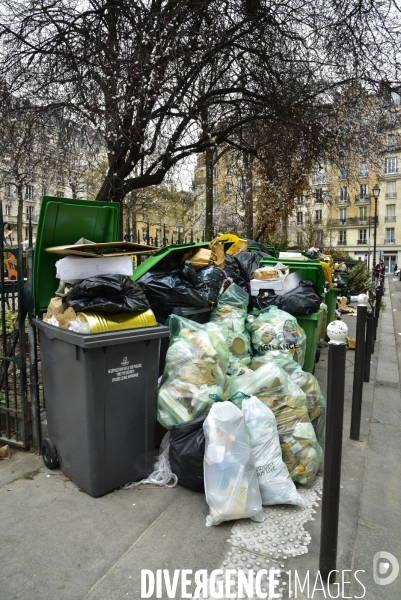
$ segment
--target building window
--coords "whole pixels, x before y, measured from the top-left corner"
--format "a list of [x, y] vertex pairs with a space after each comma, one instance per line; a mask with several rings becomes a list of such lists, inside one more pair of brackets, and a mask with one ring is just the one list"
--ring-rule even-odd
[[11, 216], [11, 205], [7, 204], [5, 206], [5, 216]]
[[303, 213], [301, 212], [297, 212], [297, 225], [302, 225], [303, 223]]
[[25, 188], [25, 200], [33, 200], [34, 193], [34, 189], [32, 185], [26, 185]]
[[397, 143], [397, 138], [396, 134], [388, 134], [387, 143], [388, 147], [395, 147]]
[[367, 230], [365, 229], [359, 229], [358, 232], [358, 244], [366, 244], [366, 234]]
[[339, 230], [338, 244], [346, 244], [346, 230]]
[[26, 209], [26, 220], [28, 220], [33, 217], [33, 206], [27, 206]]
[[347, 219], [347, 209], [345, 208], [343, 208], [339, 210], [339, 219], [342, 224], [345, 224]]
[[386, 198], [395, 198], [397, 197], [396, 188], [396, 181], [386, 182]]
[[386, 228], [386, 234], [385, 243], [395, 243], [395, 229], [393, 228]]
[[366, 198], [368, 194], [368, 188], [367, 184], [362, 184], [359, 186], [360, 188], [359, 192], [360, 198]]
[[6, 198], [10, 198], [11, 196], [11, 184], [9, 183], [5, 183], [4, 188], [4, 197]]
[[231, 165], [227, 165], [226, 168], [226, 177], [227, 177], [231, 176], [232, 172], [231, 174], [232, 169]]
[[56, 178], [56, 185], [60, 187], [64, 185], [63, 176], [61, 173], [57, 173]]
[[367, 207], [365, 206], [363, 207], [359, 207], [359, 213], [358, 217], [360, 221], [366, 221], [367, 217]]
[[303, 243], [303, 234], [301, 232], [297, 232], [297, 243], [298, 245], [302, 245]]
[[385, 220], [388, 221], [395, 221], [396, 219], [395, 212], [396, 204], [386, 205], [386, 213]]
[[323, 202], [323, 189], [321, 188], [319, 188], [315, 190], [315, 201], [319, 203]]
[[368, 177], [368, 164], [366, 163], [360, 163], [359, 170], [359, 176], [360, 178], [364, 178]]
[[321, 211], [320, 209], [315, 211], [315, 221], [317, 222], [321, 222], [322, 220], [322, 209]]
[[61, 197], [59, 198], [63, 197], [63, 192], [59, 190], [57, 191], [56, 192], [56, 197]]
[[226, 183], [225, 186], [225, 192], [227, 195], [231, 195], [232, 193], [232, 184], [230, 183]]
[[215, 167], [213, 169], [213, 179], [217, 179], [218, 175], [218, 169], [219, 168]]
[[323, 170], [324, 169], [319, 169], [315, 171], [312, 176], [312, 185], [320, 185], [325, 183], [325, 174]]
[[339, 189], [339, 201], [342, 202], [346, 202], [348, 199], [347, 186], [341, 186]]
[[348, 177], [348, 167], [345, 165], [343, 165], [339, 167], [339, 179], [342, 180], [347, 179]]
[[385, 174], [388, 174], [397, 173], [397, 157], [390, 157], [385, 159]]
[[302, 205], [303, 203], [303, 196], [301, 195], [296, 197], [296, 204], [298, 205]]
[[217, 197], [218, 195], [218, 184], [213, 184], [213, 197]]

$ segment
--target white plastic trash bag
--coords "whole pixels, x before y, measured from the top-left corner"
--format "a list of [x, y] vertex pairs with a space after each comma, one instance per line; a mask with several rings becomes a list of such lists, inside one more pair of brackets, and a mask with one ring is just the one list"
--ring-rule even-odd
[[214, 403], [203, 425], [205, 436], [204, 474], [206, 499], [209, 506], [209, 514], [206, 519], [206, 526], [217, 525], [224, 521], [246, 518], [259, 522], [264, 520], [262, 512], [262, 500], [259, 488], [258, 479], [253, 461], [243, 414], [240, 409], [228, 401]]
[[295, 486], [283, 461], [276, 421], [273, 412], [255, 396], [243, 400], [242, 408], [248, 432], [250, 444], [258, 478], [263, 505], [290, 504], [301, 506], [305, 505]]

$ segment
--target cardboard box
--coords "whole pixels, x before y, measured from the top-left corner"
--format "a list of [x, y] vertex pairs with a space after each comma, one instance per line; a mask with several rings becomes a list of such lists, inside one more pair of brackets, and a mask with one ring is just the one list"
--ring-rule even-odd
[[130, 242], [109, 242], [105, 243], [97, 243], [99, 244], [88, 243], [58, 246], [46, 248], [46, 252], [54, 253], [66, 256], [99, 257], [120, 256], [144, 253], [152, 253], [158, 250], [159, 248], [143, 244], [138, 244]]

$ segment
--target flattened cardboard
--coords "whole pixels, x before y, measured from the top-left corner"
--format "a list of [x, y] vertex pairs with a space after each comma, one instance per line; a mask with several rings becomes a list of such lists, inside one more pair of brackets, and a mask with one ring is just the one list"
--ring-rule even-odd
[[156, 252], [159, 248], [152, 246], [130, 242], [112, 242], [92, 244], [68, 245], [50, 247], [45, 249], [48, 252], [67, 256], [71, 255], [89, 257], [104, 257], [113, 256], [132, 255], [142, 253], [151, 253]]

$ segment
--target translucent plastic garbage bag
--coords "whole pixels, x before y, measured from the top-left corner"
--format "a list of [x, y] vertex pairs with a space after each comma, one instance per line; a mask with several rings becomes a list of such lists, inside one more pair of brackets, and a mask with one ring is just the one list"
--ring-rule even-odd
[[267, 362], [273, 362], [283, 368], [293, 381], [300, 387], [307, 397], [307, 404], [308, 414], [314, 428], [319, 443], [324, 449], [325, 437], [326, 401], [321, 391], [318, 380], [310, 373], [304, 372], [298, 363], [292, 359], [291, 355], [286, 356], [276, 351], [268, 352], [264, 355], [253, 358], [250, 366], [254, 371]]
[[217, 525], [224, 521], [246, 518], [259, 522], [263, 522], [262, 501], [257, 476], [253, 460], [244, 418], [242, 411], [229, 401], [214, 403], [204, 423], [205, 441], [204, 473], [206, 500], [209, 506], [209, 514], [206, 519], [206, 526]]
[[209, 323], [203, 325], [176, 315], [171, 315], [169, 319], [170, 335], [170, 345], [166, 355], [165, 369], [162, 379], [162, 384], [159, 390], [157, 417], [159, 422], [168, 429], [174, 425], [190, 421], [208, 410], [213, 402], [210, 398], [210, 394], [223, 394], [229, 357], [229, 333], [225, 324]]
[[290, 504], [301, 506], [305, 504], [298, 492], [283, 461], [276, 421], [273, 413], [268, 406], [260, 401], [255, 395], [242, 401], [242, 408], [247, 428], [251, 448], [259, 483], [263, 505]]
[[[228, 379], [229, 397], [237, 406], [242, 404], [242, 400], [237, 400], [239, 391], [250, 396], [254, 395], [271, 409], [275, 417], [280, 438], [280, 442], [284, 460], [293, 480], [302, 484], [310, 484], [313, 480], [322, 463], [323, 453], [308, 415], [307, 400], [306, 396], [299, 386], [295, 384], [287, 373], [279, 366], [272, 362], [268, 362], [256, 371], [249, 371], [238, 377], [232, 377]], [[305, 428], [299, 427], [304, 424]]]
[[245, 321], [247, 314], [249, 296], [247, 292], [234, 283], [220, 296], [216, 307], [211, 314], [210, 321], [221, 322], [225, 323], [230, 331], [235, 332], [243, 332], [245, 329]]
[[258, 317], [252, 318], [252, 316], [248, 317], [247, 329], [251, 336], [251, 340], [254, 351], [261, 356], [267, 352], [277, 350], [284, 354], [291, 354], [293, 357], [302, 367], [305, 359], [306, 343], [306, 335], [302, 328], [298, 325], [296, 318], [286, 312], [274, 307], [270, 307], [267, 311], [260, 313]]

